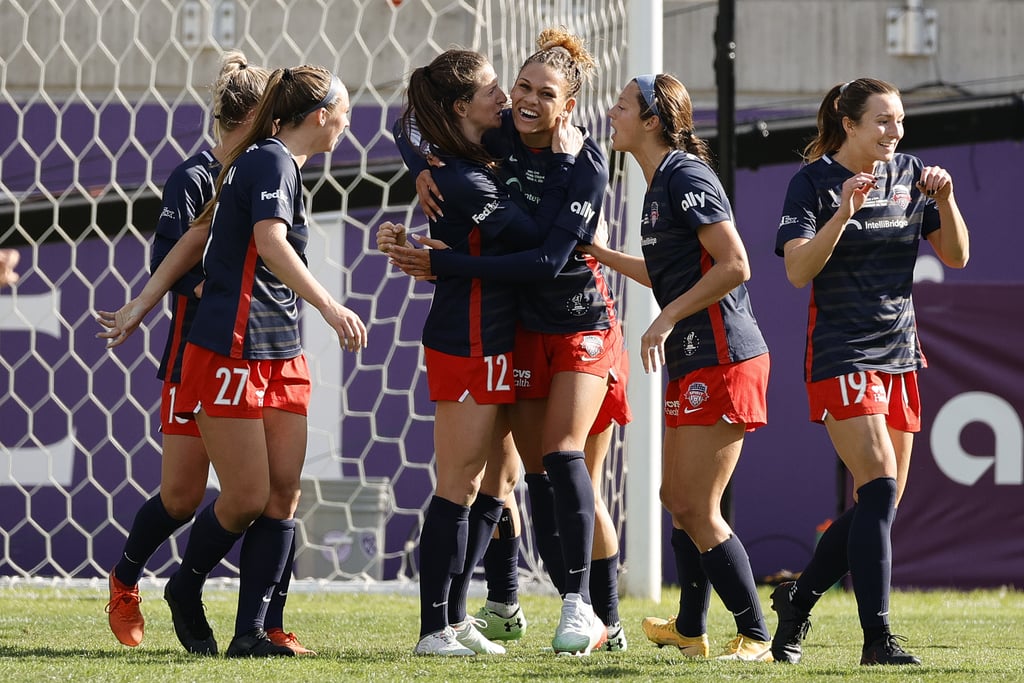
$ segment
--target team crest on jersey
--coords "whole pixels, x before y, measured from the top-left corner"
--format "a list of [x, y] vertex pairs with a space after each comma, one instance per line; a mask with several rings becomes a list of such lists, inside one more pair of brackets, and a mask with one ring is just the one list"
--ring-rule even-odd
[[650, 218], [650, 223], [652, 226], [656, 224], [660, 216], [659, 205], [656, 201], [651, 203], [649, 212]]
[[580, 342], [580, 347], [588, 357], [583, 360], [595, 360], [600, 357], [604, 349], [603, 339], [597, 335], [585, 335]]
[[692, 408], [697, 408], [709, 399], [708, 387], [705, 383], [699, 382], [692, 382], [685, 393], [686, 399]]
[[578, 317], [586, 315], [590, 309], [589, 303], [586, 299], [584, 293], [578, 293], [566, 302], [566, 307], [568, 312], [571, 316]]
[[901, 210], [905, 210], [909, 205], [911, 198], [911, 194], [908, 187], [901, 185], [895, 185], [891, 194], [890, 201], [900, 207]]
[[695, 332], [691, 331], [684, 337], [682, 349], [686, 356], [691, 356], [695, 354], [699, 348], [700, 344], [699, 336]]

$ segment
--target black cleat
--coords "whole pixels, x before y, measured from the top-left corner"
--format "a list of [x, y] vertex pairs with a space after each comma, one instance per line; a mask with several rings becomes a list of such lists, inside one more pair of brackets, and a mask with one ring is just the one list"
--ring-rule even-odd
[[904, 651], [897, 641], [906, 641], [906, 637], [890, 634], [886, 634], [863, 648], [861, 665], [921, 665], [921, 660], [917, 657]]
[[801, 659], [802, 653], [801, 644], [811, 627], [810, 614], [798, 608], [792, 604], [792, 596], [795, 586], [795, 581], [787, 581], [778, 585], [771, 594], [771, 608], [778, 613], [778, 626], [772, 640], [772, 655], [775, 661], [796, 664]]
[[190, 653], [200, 655], [216, 655], [218, 651], [216, 642], [211, 628], [205, 616], [205, 608], [200, 599], [193, 604], [188, 604], [175, 598], [171, 592], [169, 580], [164, 590], [164, 597], [170, 608], [175, 633], [182, 646]]
[[244, 634], [235, 636], [230, 643], [225, 656], [229, 658], [255, 657], [296, 656], [291, 648], [273, 643], [263, 629], [258, 628]]

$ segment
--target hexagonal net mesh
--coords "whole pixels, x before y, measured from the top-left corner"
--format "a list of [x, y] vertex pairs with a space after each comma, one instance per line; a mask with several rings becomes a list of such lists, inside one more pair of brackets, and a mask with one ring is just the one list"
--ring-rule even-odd
[[[273, 67], [319, 63], [339, 73], [353, 97], [352, 128], [334, 153], [313, 159], [303, 170], [312, 222], [308, 254], [314, 275], [369, 324], [371, 346], [359, 355], [342, 355], [333, 334], [315, 312], [303, 320], [303, 339], [314, 382], [295, 575], [332, 579], [409, 580], [417, 577], [416, 547], [425, 506], [433, 488], [432, 405], [427, 397], [419, 336], [431, 289], [391, 269], [374, 247], [373, 233], [383, 219], [420, 227], [425, 223], [390, 135], [407, 73], [454, 43], [490, 55], [503, 86], [510, 85], [543, 26], [564, 25], [583, 37], [600, 64], [598, 78], [583, 92], [579, 117], [602, 142], [607, 140], [605, 113], [624, 81], [625, 3], [606, 0], [183, 0], [8, 0], [0, 5], [0, 246], [19, 251], [21, 281], [0, 293], [0, 576], [87, 578], [105, 575], [118, 557], [137, 508], [158, 489], [160, 477], [159, 389], [155, 373], [167, 331], [167, 310], [155, 312], [125, 344], [110, 352], [96, 338], [95, 310], [113, 310], [139, 292], [148, 278], [149, 253], [164, 179], [181, 160], [212, 144], [208, 100], [223, 49], [239, 48], [252, 63]], [[617, 437], [606, 471], [605, 496], [620, 528], [624, 520], [622, 443]], [[147, 567], [150, 576], [166, 576], [177, 565], [187, 532], [183, 529], [159, 550]], [[613, 237], [620, 231], [622, 160], [617, 160], [606, 204]], [[526, 532], [522, 566], [528, 576], [539, 577], [537, 556]], [[215, 574], [234, 576], [238, 556], [230, 555]], [[218, 484], [211, 477], [208, 500]]]

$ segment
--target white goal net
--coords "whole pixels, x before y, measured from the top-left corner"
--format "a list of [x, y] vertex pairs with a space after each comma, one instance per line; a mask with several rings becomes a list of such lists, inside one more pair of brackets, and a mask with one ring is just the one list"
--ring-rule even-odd
[[[127, 343], [111, 352], [96, 337], [95, 309], [114, 310], [140, 290], [148, 276], [149, 251], [164, 179], [180, 161], [211, 143], [207, 85], [214, 80], [223, 49], [238, 48], [254, 63], [274, 68], [304, 63], [323, 64], [340, 74], [353, 96], [352, 129], [333, 154], [315, 159], [303, 169], [313, 220], [309, 262], [317, 277], [369, 324], [370, 347], [358, 355], [344, 355], [318, 315], [309, 316], [302, 331], [314, 381], [308, 456], [304, 476], [296, 576], [331, 579], [406, 580], [417, 578], [416, 548], [423, 511], [433, 487], [432, 406], [427, 397], [419, 337], [431, 290], [392, 270], [374, 248], [373, 232], [383, 219], [423, 225], [389, 130], [399, 111], [405, 75], [454, 43], [490, 55], [503, 85], [509, 86], [543, 26], [562, 25], [583, 36], [599, 63], [598, 79], [583, 92], [581, 119], [603, 143], [608, 133], [605, 113], [625, 81], [626, 3], [610, 0], [131, 0], [79, 1], [3, 0], [0, 12], [0, 247], [19, 250], [21, 281], [0, 293], [0, 576], [86, 578], [104, 576], [117, 559], [136, 510], [158, 487], [160, 471], [159, 388], [155, 373], [167, 330], [166, 311], [155, 313]], [[621, 530], [624, 519], [622, 440], [617, 439], [607, 465], [605, 497]], [[147, 567], [154, 576], [166, 576], [179, 560], [187, 527], [160, 550]], [[607, 206], [614, 239], [621, 240], [622, 160], [616, 160]], [[524, 526], [524, 569], [538, 577], [528, 522]], [[237, 556], [230, 555], [218, 572], [232, 577]]]

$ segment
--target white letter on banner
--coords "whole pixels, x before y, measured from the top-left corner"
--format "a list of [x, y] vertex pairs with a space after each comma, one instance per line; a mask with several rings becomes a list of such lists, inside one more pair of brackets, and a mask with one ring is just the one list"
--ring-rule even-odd
[[[1021, 485], [1024, 481], [1024, 432], [1020, 417], [1009, 402], [998, 396], [985, 392], [968, 392], [954, 397], [943, 406], [936, 416], [931, 432], [930, 444], [936, 463], [946, 476], [959, 484], [972, 485], [995, 463], [995, 484], [1000, 485]], [[972, 422], [979, 422], [991, 428], [995, 436], [995, 453], [991, 456], [977, 456], [964, 451], [960, 443], [960, 436], [963, 429]]]

